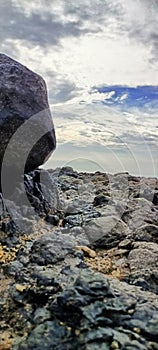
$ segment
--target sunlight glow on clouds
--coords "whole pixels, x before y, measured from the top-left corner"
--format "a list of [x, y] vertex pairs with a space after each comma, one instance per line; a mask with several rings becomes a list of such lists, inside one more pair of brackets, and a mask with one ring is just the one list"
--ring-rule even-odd
[[81, 105], [66, 104], [63, 110], [62, 105], [57, 105], [53, 107], [54, 113], [55, 126], [59, 143], [72, 142], [83, 147], [89, 144], [97, 142], [104, 146], [107, 145], [123, 147], [128, 144], [131, 148], [131, 144], [134, 147], [138, 145], [144, 147], [151, 146], [157, 149], [158, 140], [157, 117], [157, 113], [150, 112], [150, 120], [147, 113], [135, 109], [134, 113], [122, 113], [113, 108], [107, 107], [103, 105], [90, 104], [85, 106], [81, 104]]

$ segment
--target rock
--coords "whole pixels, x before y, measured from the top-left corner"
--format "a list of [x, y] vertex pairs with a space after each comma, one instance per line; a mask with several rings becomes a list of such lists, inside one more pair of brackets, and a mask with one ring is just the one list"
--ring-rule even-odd
[[56, 215], [50, 215], [48, 214], [45, 219], [47, 223], [48, 223], [55, 226], [59, 223], [59, 217]]
[[75, 249], [80, 251], [80, 250], [84, 252], [86, 256], [87, 255], [89, 257], [93, 258], [96, 257], [96, 252], [88, 247], [86, 246], [76, 246]]
[[118, 245], [118, 244], [121, 240], [125, 239], [128, 234], [128, 228], [126, 224], [121, 220], [114, 216], [106, 216], [104, 217], [100, 217], [92, 220], [84, 226], [85, 233], [89, 239], [90, 243], [98, 247], [107, 248], [112, 248]]
[[79, 226], [81, 225], [83, 220], [81, 215], [68, 215], [70, 216], [65, 216], [67, 217], [63, 220], [63, 224], [65, 228], [67, 226], [71, 227], [75, 226]]
[[[74, 172], [72, 168], [66, 168], [46, 171], [38, 169], [29, 173], [24, 176], [25, 189], [31, 206], [23, 205], [24, 190], [20, 182], [10, 199], [12, 210], [12, 217], [8, 214], [1, 195], [0, 208], [0, 240], [1, 279], [0, 290], [0, 320], [2, 327], [0, 334], [0, 348], [18, 350], [58, 350], [87, 349], [91, 350], [128, 349], [146, 350], [157, 349], [158, 329], [158, 214], [157, 204], [152, 202], [152, 195], [157, 193], [158, 185], [156, 179], [136, 178], [128, 175], [129, 189], [128, 193], [126, 177], [120, 174], [108, 176], [99, 172], [94, 174]], [[23, 222], [23, 230], [32, 220], [32, 227], [31, 232], [20, 230], [17, 226], [17, 219]], [[7, 344], [3, 334], [7, 334]], [[38, 218], [38, 223], [35, 219], [35, 212]], [[18, 203], [14, 203], [18, 197]]]
[[[36, 350], [34, 349], [41, 350], [47, 350], [54, 349], [64, 350], [64, 344], [62, 346], [62, 341], [63, 339], [68, 337], [69, 339], [69, 330], [66, 329], [65, 326], [56, 321], [46, 321], [41, 324], [36, 326], [35, 328], [30, 335], [28, 340], [26, 341], [28, 342], [23, 342], [17, 347], [13, 347], [14, 350], [16, 349], [21, 350]], [[65, 349], [68, 349], [67, 346]]]
[[23, 267], [23, 264], [18, 261], [14, 260], [16, 261], [12, 261], [8, 266], [6, 266], [5, 270], [10, 276], [14, 276], [14, 277], [18, 276]]
[[103, 204], [107, 204], [109, 201], [110, 197], [100, 194], [98, 195], [94, 198], [94, 200], [93, 205], [96, 206], [102, 205]]
[[[2, 165], [2, 159], [5, 168], [9, 167], [12, 177], [14, 172], [20, 171], [22, 176], [24, 169], [28, 172], [36, 168], [46, 161], [56, 146], [56, 141], [53, 123], [48, 103], [46, 85], [43, 79], [38, 75], [16, 61], [3, 54], [0, 54], [0, 74], [1, 78], [0, 85], [0, 168]], [[10, 147], [4, 160], [3, 157], [8, 143], [10, 144]], [[18, 130], [17, 134], [14, 133]]]
[[[132, 349], [145, 350], [156, 349], [158, 330], [157, 326], [158, 322], [158, 302], [154, 298], [154, 294], [140, 291], [139, 287], [130, 286], [126, 283], [121, 283], [116, 280], [106, 279], [100, 274], [93, 274], [87, 270], [81, 271], [72, 285], [59, 292], [53, 300], [48, 300], [47, 304], [47, 308], [41, 307], [34, 312], [34, 324], [29, 334], [22, 338], [19, 343], [13, 345], [13, 350], [48, 350], [53, 348], [54, 350], [75, 349], [79, 349], [83, 350], [88, 349], [93, 350], [118, 349]], [[154, 301], [154, 307], [151, 306]], [[41, 315], [41, 320], [38, 316]]]
[[154, 205], [158, 205], [158, 192], [155, 192], [153, 198], [153, 203]]
[[157, 294], [158, 294], [158, 270], [157, 272], [158, 266], [158, 244], [149, 242], [135, 242], [133, 248], [129, 254], [128, 259], [131, 274], [130, 278], [131, 282], [141, 287], [146, 290], [149, 290]]
[[131, 233], [142, 226], [143, 226], [147, 223], [157, 224], [157, 213], [152, 210], [152, 203], [149, 201], [143, 198], [134, 198], [128, 202], [128, 210], [125, 210], [123, 214], [123, 222], [124, 220], [127, 224], [129, 228]]
[[145, 224], [136, 230], [131, 236], [135, 241], [140, 241], [153, 242], [158, 243], [158, 226], [150, 224]]
[[48, 235], [43, 235], [42, 237], [35, 241], [32, 247], [31, 254], [31, 261], [40, 265], [44, 265], [57, 263], [58, 261], [63, 260], [68, 253], [72, 252], [73, 244], [73, 240], [70, 236], [66, 235], [65, 236], [63, 240], [63, 236], [60, 232], [55, 234], [53, 233]]

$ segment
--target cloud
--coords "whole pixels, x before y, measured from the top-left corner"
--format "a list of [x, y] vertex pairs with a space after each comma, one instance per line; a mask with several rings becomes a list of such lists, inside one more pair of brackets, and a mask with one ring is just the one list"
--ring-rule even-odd
[[153, 149], [157, 150], [158, 131], [156, 127], [157, 123], [157, 113], [145, 113], [136, 108], [134, 113], [123, 113], [109, 107], [107, 107], [102, 104], [75, 105], [71, 104], [65, 104], [67, 105], [54, 106], [53, 109], [54, 119], [58, 142], [63, 143], [71, 142], [82, 147], [92, 146], [96, 143], [103, 146], [112, 148], [123, 149], [127, 147], [137, 150], [143, 149], [145, 151], [149, 145]]
[[158, 23], [157, 19], [158, 7], [158, 0], [128, 0], [128, 2], [125, 0], [120, 0], [122, 4], [124, 11], [123, 22], [122, 20], [121, 28], [122, 32], [126, 32], [130, 39], [136, 40], [139, 44], [146, 45], [150, 48], [150, 53], [151, 55], [150, 62], [157, 63], [158, 53]]
[[87, 33], [94, 33], [102, 30], [101, 26], [101, 22], [109, 21], [109, 17], [118, 14], [117, 2], [115, 0], [113, 6], [108, 4], [108, 0], [103, 2], [100, 0], [92, 2], [88, 0], [85, 2], [80, 0], [77, 5], [72, 1], [67, 2], [60, 0], [58, 4], [52, 0], [40, 1], [36, 0], [33, 4], [27, 1], [11, 0], [1, 0], [0, 7], [0, 14], [1, 12], [0, 22], [2, 30], [0, 36], [1, 42], [8, 39], [17, 40], [25, 40], [35, 45], [45, 47], [49, 45], [59, 45], [62, 38], [71, 37], [78, 37]]
[[75, 3], [74, 1], [70, 0], [71, 1], [64, 2], [64, 10], [66, 15], [69, 14], [74, 15], [82, 21], [82, 22], [85, 26], [91, 23], [91, 26], [97, 24], [98, 28], [102, 26], [108, 24], [106, 23], [110, 24], [110, 21], [112, 18], [119, 19], [121, 15], [122, 11], [122, 7], [120, 3], [116, 0], [115, 0], [111, 3], [107, 0], [101, 1], [103, 0], [79, 0], [79, 1]]
[[156, 62], [157, 42], [157, 19], [155, 13], [157, 1], [139, 0], [115, 0], [111, 2], [107, 0], [77, 0], [79, 2], [59, 0], [36, 0], [32, 2], [25, 0], [0, 0], [0, 7], [1, 16], [0, 21], [1, 26], [0, 39], [1, 51], [11, 56], [43, 76], [48, 81], [49, 93], [51, 103], [65, 103], [69, 101], [76, 103], [83, 101], [87, 103], [99, 103], [106, 98], [96, 93], [90, 94], [90, 90], [94, 85], [109, 84], [126, 84], [130, 85], [145, 84], [156, 84], [156, 70], [153, 63]]
[[[88, 104], [82, 105], [68, 104], [53, 106], [54, 120], [56, 131], [58, 147], [55, 153], [46, 166], [51, 167], [60, 166], [74, 159], [82, 158], [92, 160], [101, 165], [110, 172], [127, 171], [133, 174], [139, 174], [149, 176], [154, 176], [158, 170], [157, 155], [157, 142], [158, 138], [157, 119], [157, 112], [146, 113], [137, 109], [132, 113], [127, 112], [121, 113], [114, 109], [101, 104]], [[84, 167], [80, 169], [83, 171]], [[125, 168], [121, 169], [120, 166]]]
[[50, 82], [49, 87], [50, 87], [49, 94], [49, 99], [50, 103], [54, 104], [58, 104], [62, 103], [62, 104], [68, 101], [74, 100], [75, 97], [76, 99], [79, 94], [80, 96], [80, 89], [76, 87], [76, 85], [72, 82], [67, 80], [59, 79], [59, 77], [58, 76], [55, 80], [54, 85], [53, 82], [52, 84], [53, 80]]
[[35, 45], [42, 47], [46, 47], [50, 45], [59, 46], [63, 38], [73, 37], [77, 38], [84, 35], [108, 31], [110, 36], [115, 36], [115, 34], [124, 35], [128, 36], [132, 40], [136, 40], [143, 45], [149, 45], [151, 54], [150, 59], [156, 61], [158, 52], [158, 25], [157, 16], [158, 4], [157, 0], [114, 0], [111, 2], [107, 0], [79, 0], [75, 2], [71, 0], [67, 1], [61, 0], [57, 2], [54, 0], [37, 0], [33, 2], [29, 2], [26, 0], [1, 0], [0, 5], [0, 11], [1, 15], [0, 20], [1, 30], [0, 35], [1, 43], [7, 40], [24, 40]]
[[[43, 46], [52, 45], [58, 45], [61, 38], [69, 36], [79, 37], [84, 31], [81, 27], [80, 20], [63, 22], [60, 17], [55, 14], [49, 10], [49, 7], [44, 6], [40, 8], [40, 11], [33, 8], [33, 10], [28, 17], [24, 9], [17, 6], [13, 6], [12, 0], [2, 0], [0, 4], [0, 10], [1, 14], [0, 20], [1, 28], [2, 28], [0, 36], [1, 42], [8, 39], [17, 40], [25, 40], [35, 45]], [[44, 10], [47, 8], [47, 11]], [[26, 6], [27, 9], [27, 3]]]

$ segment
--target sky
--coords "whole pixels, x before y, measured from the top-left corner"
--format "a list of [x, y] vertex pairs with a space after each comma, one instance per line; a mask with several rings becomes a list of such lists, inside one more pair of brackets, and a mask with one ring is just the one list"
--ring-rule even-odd
[[50, 160], [46, 163], [46, 167], [54, 167], [64, 165], [71, 165], [81, 170], [86, 170], [90, 171], [101, 170], [112, 172], [128, 171], [134, 174], [149, 176], [158, 176], [157, 150], [158, 146], [158, 122], [157, 118], [158, 108], [158, 23], [157, 19], [158, 7], [158, 0], [80, 0], [76, 2], [71, 0], [37, 0], [30, 2], [23, 0], [0, 0], [0, 23], [1, 27], [0, 36], [0, 51], [19, 61], [44, 77], [47, 83], [49, 100], [55, 126], [57, 138], [57, 148]]

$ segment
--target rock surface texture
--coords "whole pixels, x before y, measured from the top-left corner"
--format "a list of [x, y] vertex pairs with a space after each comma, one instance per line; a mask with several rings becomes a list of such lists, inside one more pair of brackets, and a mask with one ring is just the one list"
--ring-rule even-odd
[[0, 199], [0, 254], [1, 270], [0, 299], [0, 323], [1, 327], [0, 350], [81, 350], [109, 350], [113, 349], [128, 350], [153, 350], [158, 349], [158, 203], [158, 182], [156, 178], [131, 177], [128, 173], [111, 175], [98, 172], [93, 174], [83, 173], [78, 173], [71, 168], [67, 167], [49, 171], [41, 170], [35, 170], [25, 176], [25, 187], [30, 205], [23, 205], [23, 191], [19, 184], [9, 201], [12, 205], [12, 210], [10, 214], [2, 197]]
[[[42, 78], [24, 66], [3, 54], [0, 54], [0, 169], [3, 160], [5, 168], [9, 167], [13, 175], [13, 170], [18, 171], [24, 170], [27, 172], [35, 169], [45, 161], [55, 148], [56, 143], [53, 123], [48, 103], [46, 85]], [[4, 160], [3, 157], [8, 143], [10, 143], [10, 147]]]

